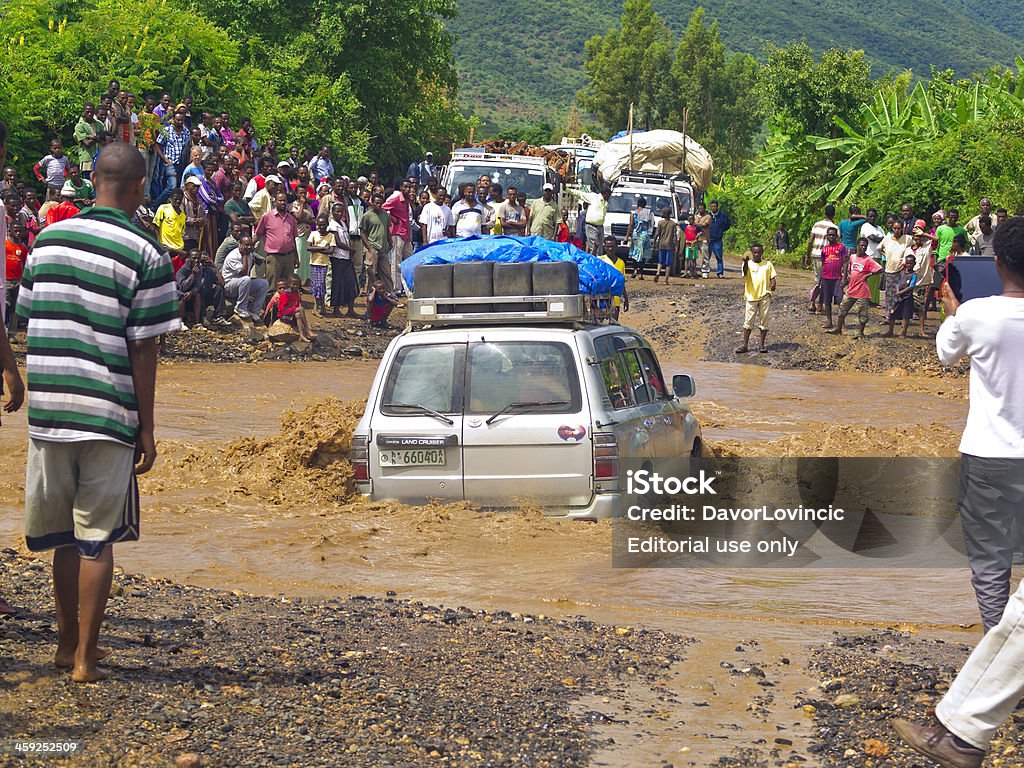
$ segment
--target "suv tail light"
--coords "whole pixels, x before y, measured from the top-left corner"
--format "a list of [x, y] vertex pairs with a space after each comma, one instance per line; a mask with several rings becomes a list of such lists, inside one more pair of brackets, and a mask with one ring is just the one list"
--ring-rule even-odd
[[354, 435], [351, 440], [350, 455], [350, 462], [353, 468], [354, 474], [354, 478], [356, 482], [369, 482], [369, 456], [368, 437], [364, 435]]
[[618, 479], [620, 473], [619, 452], [616, 436], [612, 433], [594, 433], [593, 437], [594, 453], [594, 480], [609, 480]]

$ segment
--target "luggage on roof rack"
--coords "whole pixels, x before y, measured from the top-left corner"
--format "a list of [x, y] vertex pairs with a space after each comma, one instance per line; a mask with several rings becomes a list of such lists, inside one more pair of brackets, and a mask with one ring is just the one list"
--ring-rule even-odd
[[420, 264], [415, 269], [415, 296], [406, 304], [410, 322], [435, 325], [456, 324], [559, 323], [568, 322], [590, 324], [609, 322], [612, 318], [614, 301], [610, 294], [584, 295], [579, 292], [579, 275], [577, 263], [571, 261], [502, 263], [486, 261], [467, 261], [451, 264]]

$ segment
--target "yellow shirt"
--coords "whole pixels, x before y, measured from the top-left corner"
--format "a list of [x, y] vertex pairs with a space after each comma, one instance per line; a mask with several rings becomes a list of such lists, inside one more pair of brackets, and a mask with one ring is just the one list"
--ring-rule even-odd
[[746, 273], [744, 277], [745, 301], [761, 301], [771, 290], [771, 280], [776, 278], [776, 271], [773, 264], [769, 261], [763, 260], [757, 264], [751, 259], [746, 262]]
[[[336, 245], [334, 232], [329, 231], [322, 234], [318, 230], [314, 230], [309, 234], [308, 241], [309, 246], [318, 248], [327, 247], [334, 249]], [[310, 265], [321, 266], [329, 266], [330, 253], [309, 251]]]
[[[626, 267], [623, 259], [619, 257], [615, 257], [614, 261], [604, 254], [600, 254], [599, 258], [617, 269], [625, 278], [626, 272]], [[621, 297], [615, 295], [614, 300], [614, 304], [617, 308], [621, 306]]]
[[184, 250], [185, 215], [183, 210], [176, 213], [171, 203], [166, 203], [158, 208], [153, 221], [158, 230], [158, 238], [160, 243], [173, 250]]

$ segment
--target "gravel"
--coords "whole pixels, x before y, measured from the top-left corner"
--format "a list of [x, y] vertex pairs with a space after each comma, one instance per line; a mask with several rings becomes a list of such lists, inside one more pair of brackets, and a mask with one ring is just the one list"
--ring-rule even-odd
[[[560, 620], [535, 616], [428, 605], [398, 598], [349, 597], [320, 601], [217, 591], [118, 572], [101, 640], [115, 649], [104, 665], [112, 678], [97, 685], [77, 685], [51, 665], [55, 634], [49, 570], [9, 551], [0, 555], [0, 592], [24, 613], [0, 626], [0, 715], [7, 738], [80, 739], [85, 746], [73, 765], [106, 766], [218, 765], [233, 766], [368, 766], [459, 765], [585, 766], [595, 747], [592, 713], [574, 712], [571, 703], [584, 697], [622, 697], [628, 685], [654, 684], [683, 653], [688, 639], [659, 631], [604, 626], [579, 618]], [[37, 764], [54, 765], [53, 759], [36, 759]]]
[[[912, 633], [893, 629], [860, 635], [836, 635], [835, 639], [816, 651], [812, 664], [821, 681], [818, 686], [805, 692], [798, 704], [814, 716], [818, 739], [808, 747], [827, 766], [838, 768], [914, 768], [931, 764], [904, 745], [890, 725], [894, 718], [904, 718], [923, 724], [933, 715], [934, 709], [972, 649], [966, 645], [916, 636]], [[1020, 745], [1024, 742], [1024, 712], [1018, 711], [1005, 724], [993, 742], [986, 768], [1020, 768], [1024, 763]]]

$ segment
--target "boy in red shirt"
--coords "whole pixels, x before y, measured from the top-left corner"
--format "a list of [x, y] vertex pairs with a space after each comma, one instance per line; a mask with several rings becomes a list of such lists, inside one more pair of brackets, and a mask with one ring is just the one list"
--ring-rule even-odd
[[[26, 230], [23, 224], [16, 221], [8, 226], [8, 238], [5, 243], [6, 259], [5, 269], [6, 283], [6, 306], [8, 317], [1, 318], [6, 325], [16, 323], [14, 312], [17, 301], [18, 290], [22, 277], [28, 250], [26, 242]], [[7, 327], [12, 338], [16, 329], [16, 324], [12, 327]]]
[[278, 291], [267, 305], [264, 316], [267, 326], [271, 325], [276, 319], [295, 327], [299, 334], [300, 341], [311, 342], [315, 335], [310, 333], [310, 329], [301, 303], [300, 290], [300, 279], [296, 276], [287, 281], [283, 280], [278, 280]]
[[859, 332], [853, 338], [863, 340], [868, 320], [868, 309], [871, 292], [866, 280], [869, 276], [882, 270], [882, 266], [866, 255], [868, 240], [861, 236], [857, 241], [857, 253], [848, 260], [844, 271], [845, 297], [841, 303], [836, 328], [827, 329], [826, 333], [841, 335], [846, 317], [853, 308], [857, 310], [860, 325]]
[[684, 252], [685, 272], [692, 278], [697, 279], [697, 256], [698, 252], [697, 239], [703, 229], [696, 225], [692, 219], [686, 223], [684, 230]]
[[843, 297], [842, 280], [847, 261], [848, 253], [845, 245], [838, 241], [839, 234], [837, 227], [829, 227], [826, 234], [826, 245], [821, 249], [822, 266], [820, 282], [820, 297], [825, 310], [827, 319], [824, 328], [829, 329], [833, 328], [832, 311], [833, 304], [839, 305]]
[[367, 308], [366, 317], [372, 326], [386, 328], [388, 318], [394, 307], [398, 305], [398, 298], [388, 291], [383, 281], [378, 280], [373, 283], [372, 289], [367, 296], [366, 304]]

